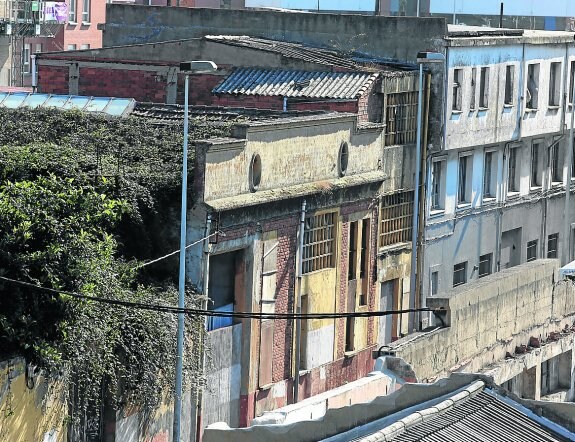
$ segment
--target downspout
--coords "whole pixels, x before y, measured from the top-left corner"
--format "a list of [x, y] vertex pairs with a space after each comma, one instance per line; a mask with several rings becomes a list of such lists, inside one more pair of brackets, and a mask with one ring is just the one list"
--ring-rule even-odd
[[[297, 316], [301, 314], [301, 304], [302, 278], [303, 274], [302, 270], [304, 237], [306, 208], [306, 202], [305, 198], [302, 202], [301, 211], [298, 250], [298, 269], [297, 276], [298, 280], [297, 289], [297, 293], [295, 303], [295, 308]], [[301, 352], [300, 340], [301, 336], [301, 319], [294, 318], [296, 331], [295, 340], [295, 371], [293, 391], [293, 403], [297, 403], [299, 399], [300, 360]]]
[[284, 96], [283, 99], [283, 103], [282, 110], [284, 113], [287, 112], [288, 106], [288, 100], [286, 96]]
[[[566, 265], [569, 260], [570, 250], [570, 215], [570, 198], [571, 188], [572, 166], [573, 143], [575, 116], [575, 80], [574, 73], [570, 71], [570, 76], [567, 74], [568, 80], [564, 84], [569, 85], [572, 77], [574, 80], [573, 89], [571, 99], [571, 116], [568, 147], [565, 156], [564, 178], [565, 188], [565, 198], [564, 221], [564, 240], [562, 265]], [[568, 73], [570, 64], [569, 60], [568, 45], [566, 45], [566, 70]], [[564, 117], [567, 109], [567, 103], [564, 103]]]
[[31, 57], [31, 83], [33, 93], [37, 92], [37, 67], [36, 54], [32, 54]]
[[[202, 293], [203, 297], [201, 310], [207, 310], [208, 305], [209, 270], [209, 237], [211, 230], [211, 214], [208, 213], [206, 223], [205, 237], [203, 247], [204, 257], [203, 268], [203, 288]], [[199, 388], [197, 396], [196, 430], [195, 438], [199, 442], [201, 439], [202, 431], [201, 427], [202, 421], [203, 399], [203, 388]], [[200, 336], [200, 366], [202, 369], [202, 373], [205, 374], [205, 338], [207, 334], [208, 319], [207, 315], [204, 320], [204, 328], [203, 332]]]
[[[421, 149], [422, 157], [421, 163], [426, 166], [422, 174], [421, 193], [422, 197], [420, 201], [420, 212], [418, 229], [419, 231], [418, 235], [419, 241], [417, 245], [418, 249], [417, 255], [416, 290], [415, 308], [417, 309], [425, 304], [424, 293], [422, 289], [423, 275], [425, 258], [424, 254], [425, 248], [425, 233], [426, 211], [428, 172], [430, 169], [427, 152], [428, 138], [429, 112], [431, 75], [427, 73], [425, 79], [425, 107], [423, 131], [423, 140]], [[418, 313], [418, 323], [421, 329], [422, 320], [421, 319], [421, 313]]]

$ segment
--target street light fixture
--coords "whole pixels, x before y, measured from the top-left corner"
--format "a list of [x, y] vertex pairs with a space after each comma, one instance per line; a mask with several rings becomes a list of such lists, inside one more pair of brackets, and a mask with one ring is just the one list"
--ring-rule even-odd
[[417, 62], [419, 65], [419, 85], [418, 96], [417, 119], [416, 148], [416, 164], [414, 192], [414, 202], [412, 224], [412, 247], [411, 260], [410, 283], [410, 304], [415, 303], [416, 294], [417, 248], [418, 241], [419, 199], [420, 185], [421, 163], [421, 147], [422, 117], [423, 95], [423, 64], [436, 63], [441, 63], [445, 61], [445, 56], [437, 52], [418, 52], [417, 57]]
[[173, 442], [180, 442], [180, 433], [182, 390], [183, 356], [184, 330], [184, 322], [185, 316], [182, 310], [185, 306], [185, 253], [186, 247], [187, 181], [188, 134], [189, 112], [188, 106], [189, 86], [189, 75], [193, 73], [207, 73], [217, 71], [217, 65], [211, 61], [187, 61], [180, 63], [180, 72], [185, 73], [184, 110], [183, 164], [182, 169], [181, 217], [180, 242], [179, 265], [179, 289], [178, 306], [180, 310], [178, 314], [177, 337], [176, 375], [174, 405], [173, 436]]

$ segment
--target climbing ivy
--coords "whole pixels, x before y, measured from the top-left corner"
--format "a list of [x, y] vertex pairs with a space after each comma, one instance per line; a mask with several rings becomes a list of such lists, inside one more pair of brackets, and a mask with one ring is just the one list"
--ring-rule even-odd
[[[63, 112], [52, 110], [12, 110], [0, 109], [0, 275], [54, 289], [123, 301], [176, 305], [177, 258], [138, 271], [138, 262], [178, 248], [179, 187], [181, 179], [181, 125], [159, 125], [139, 118], [109, 118], [77, 112]], [[149, 408], [156, 405], [165, 391], [174, 384], [176, 319], [174, 315], [74, 299], [68, 296], [0, 281], [0, 352], [5, 356], [19, 354], [50, 372], [66, 376], [73, 387], [73, 402], [78, 410], [99, 410], [103, 403], [117, 407], [127, 402]], [[213, 124], [209, 121], [195, 119], [190, 126], [190, 139], [228, 135], [231, 123]], [[197, 365], [197, 346], [187, 344], [186, 371], [188, 380], [201, 384], [201, 371]], [[197, 342], [203, 329], [201, 318], [187, 318], [187, 343]], [[187, 298], [192, 306], [197, 300], [190, 288]]]

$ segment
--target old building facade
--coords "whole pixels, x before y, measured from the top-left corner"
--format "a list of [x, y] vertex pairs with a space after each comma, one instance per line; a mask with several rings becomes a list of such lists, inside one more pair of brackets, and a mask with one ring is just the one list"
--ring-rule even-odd
[[541, 258], [560, 258], [564, 264], [573, 258], [573, 237], [571, 224], [575, 211], [565, 205], [565, 187], [571, 188], [572, 179], [569, 161], [569, 130], [571, 123], [571, 98], [573, 70], [573, 34], [523, 30], [502, 32], [453, 27], [447, 39], [447, 91], [444, 109], [445, 116], [444, 143], [441, 149], [430, 154], [427, 166], [426, 215], [422, 282], [422, 296], [432, 296], [506, 268]]

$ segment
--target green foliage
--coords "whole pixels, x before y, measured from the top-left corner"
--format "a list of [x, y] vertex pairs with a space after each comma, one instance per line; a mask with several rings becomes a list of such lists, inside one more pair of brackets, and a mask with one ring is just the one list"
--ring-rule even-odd
[[[113, 119], [76, 112], [61, 112], [49, 110], [11, 110], [0, 109], [0, 158], [0, 275], [56, 289], [123, 301], [176, 304], [177, 294], [173, 281], [177, 274], [175, 265], [153, 273], [135, 272], [136, 261], [177, 249], [179, 243], [173, 233], [178, 231], [178, 195], [181, 176], [181, 127], [163, 126], [135, 118]], [[156, 404], [162, 392], [173, 383], [176, 319], [173, 315], [90, 302], [0, 281], [0, 349], [6, 353], [21, 354], [43, 367], [67, 373], [74, 385], [76, 405], [83, 409], [97, 409], [103, 398], [108, 403], [129, 402], [149, 407]], [[196, 120], [191, 125], [191, 139], [227, 135], [229, 125], [212, 126]], [[202, 329], [202, 318], [188, 319], [188, 342], [197, 341]], [[185, 361], [189, 378], [201, 382], [196, 357], [189, 353]], [[197, 346], [188, 345], [187, 352], [198, 351]]]

